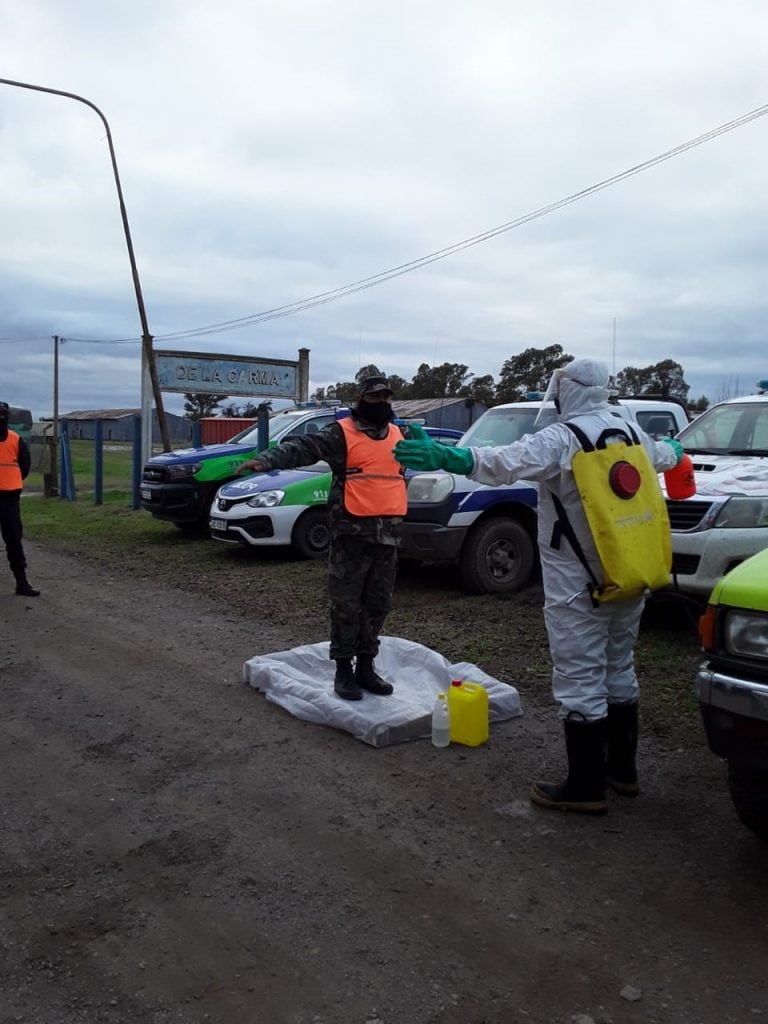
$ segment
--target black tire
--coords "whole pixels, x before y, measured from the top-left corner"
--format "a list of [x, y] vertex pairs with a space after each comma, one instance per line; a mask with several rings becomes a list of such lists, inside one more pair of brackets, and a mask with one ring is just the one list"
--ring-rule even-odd
[[742, 823], [764, 841], [768, 841], [768, 772], [730, 760], [728, 764], [728, 777], [732, 801], [737, 814]]
[[295, 524], [292, 535], [292, 549], [303, 558], [312, 559], [318, 559], [323, 558], [327, 555], [330, 542], [330, 529], [327, 511], [326, 507], [314, 507], [305, 511]]
[[460, 559], [460, 574], [462, 585], [470, 593], [499, 595], [515, 592], [527, 585], [530, 580], [535, 560], [534, 542], [523, 525], [514, 519], [497, 517], [483, 521], [474, 527], [465, 540]]

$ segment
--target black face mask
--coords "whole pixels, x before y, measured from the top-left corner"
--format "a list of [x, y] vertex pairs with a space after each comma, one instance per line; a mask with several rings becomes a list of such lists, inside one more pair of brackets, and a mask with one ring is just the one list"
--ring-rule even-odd
[[9, 421], [7, 416], [0, 416], [0, 441], [3, 441], [7, 439], [8, 429], [8, 425]]
[[371, 402], [361, 399], [358, 403], [358, 410], [360, 417], [373, 425], [380, 427], [392, 420], [393, 416], [393, 411], [390, 402]]

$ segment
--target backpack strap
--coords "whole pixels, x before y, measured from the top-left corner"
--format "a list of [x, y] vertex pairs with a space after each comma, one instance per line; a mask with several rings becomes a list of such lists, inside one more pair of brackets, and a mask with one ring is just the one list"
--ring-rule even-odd
[[[606, 448], [607, 440], [611, 437], [616, 437], [621, 439], [629, 446], [641, 444], [640, 440], [633, 427], [628, 423], [623, 427], [614, 427], [606, 428], [599, 436], [593, 447], [602, 450]], [[567, 424], [572, 427], [573, 425]]]
[[[567, 539], [572, 549], [584, 568], [588, 576], [587, 587], [593, 607], [598, 607], [597, 595], [603, 592], [604, 586], [599, 582], [591, 568], [576, 534], [568, 518], [564, 507], [558, 496], [550, 491], [557, 518], [550, 542], [550, 547], [556, 550], [560, 549], [563, 536]], [[595, 451], [596, 446], [605, 447], [606, 437], [617, 433], [626, 438], [624, 432], [619, 428], [609, 428], [602, 432], [597, 442], [593, 444], [583, 430], [572, 423], [566, 421], [565, 426], [570, 429], [585, 452]]]
[[[574, 423], [570, 422], [565, 422], [563, 425], [569, 429], [574, 434], [582, 448], [586, 452], [590, 452], [594, 450], [595, 446], [583, 430]], [[605, 430], [602, 434], [606, 434]], [[601, 433], [601, 439], [603, 436]]]
[[604, 588], [594, 574], [587, 560], [582, 547], [568, 518], [564, 507], [558, 496], [550, 491], [557, 518], [553, 528], [550, 546], [556, 550], [560, 550], [562, 537], [566, 538], [588, 575], [587, 586], [593, 607], [597, 607], [599, 603], [595, 595], [602, 593]]

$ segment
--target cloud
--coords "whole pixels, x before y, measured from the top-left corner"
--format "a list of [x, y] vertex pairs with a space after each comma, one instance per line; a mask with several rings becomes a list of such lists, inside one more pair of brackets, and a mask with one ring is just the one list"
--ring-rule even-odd
[[[8, 0], [0, 29], [2, 76], [72, 91], [99, 105], [111, 127], [150, 327], [158, 335], [244, 317], [355, 281], [440, 249], [563, 198], [765, 103], [762, 3], [744, 0], [737, 13], [684, 0], [671, 7], [656, 0], [632, 10], [599, 0], [582, 9], [562, 0], [535, 9], [495, 0], [357, 4], [351, 0], [204, 3]], [[475, 372], [497, 374], [505, 359], [524, 348], [560, 342], [573, 355], [599, 355], [621, 368], [671, 358], [681, 361], [694, 394], [712, 393], [736, 373], [747, 390], [765, 373], [764, 256], [766, 117], [589, 198], [421, 270], [298, 316], [181, 343], [177, 347], [288, 358], [308, 345], [313, 387], [349, 378], [369, 361], [410, 379], [421, 362], [464, 362]], [[0, 85], [0, 231], [0, 349], [4, 390], [40, 415], [50, 409], [50, 336], [110, 340], [140, 336], [139, 318], [104, 130], [95, 112], [73, 101]], [[62, 403], [72, 407], [138, 404], [140, 347], [70, 342], [62, 352]]]

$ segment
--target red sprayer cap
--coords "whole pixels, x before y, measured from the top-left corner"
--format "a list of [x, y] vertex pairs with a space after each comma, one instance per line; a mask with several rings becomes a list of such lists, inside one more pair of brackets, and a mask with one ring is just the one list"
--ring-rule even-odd
[[459, 687], [463, 684], [461, 680], [452, 680], [451, 685], [451, 686], [455, 687]]
[[637, 468], [625, 461], [618, 461], [611, 468], [609, 474], [609, 484], [612, 490], [619, 498], [626, 499], [633, 497], [638, 491], [643, 481]]

